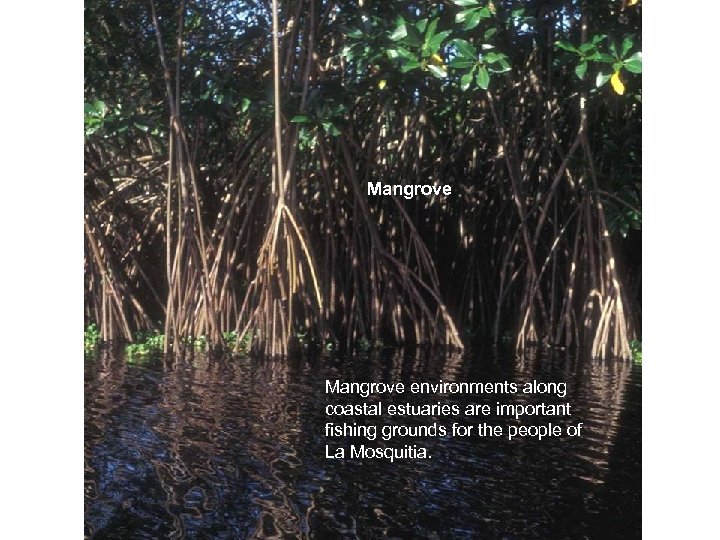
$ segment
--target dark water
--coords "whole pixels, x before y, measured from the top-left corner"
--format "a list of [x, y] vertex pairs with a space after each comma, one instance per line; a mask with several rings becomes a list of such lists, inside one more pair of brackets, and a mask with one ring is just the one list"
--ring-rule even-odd
[[[422, 353], [383, 353], [344, 360], [328, 358], [290, 361], [253, 360], [211, 361], [202, 356], [180, 360], [149, 359], [139, 364], [105, 352], [86, 360], [85, 468], [85, 518], [87, 535], [96, 538], [415, 538], [631, 538], [640, 537], [641, 368], [629, 362], [550, 359], [500, 360], [492, 357], [470, 358]], [[342, 378], [349, 381], [567, 381], [567, 399], [574, 405], [572, 422], [585, 422], [583, 437], [541, 440], [425, 439], [433, 459], [420, 461], [346, 461], [325, 459], [324, 378]], [[424, 397], [417, 402], [495, 402], [495, 397]]]

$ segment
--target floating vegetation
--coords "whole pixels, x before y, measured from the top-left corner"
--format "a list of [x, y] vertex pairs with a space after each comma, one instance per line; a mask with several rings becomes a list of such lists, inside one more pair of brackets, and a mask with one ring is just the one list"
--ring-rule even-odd
[[93, 350], [97, 345], [100, 339], [100, 333], [96, 324], [92, 323], [85, 328], [84, 335], [84, 348], [86, 352]]
[[154, 352], [162, 352], [164, 348], [165, 336], [157, 332], [152, 332], [148, 333], [140, 332], [135, 336], [135, 342], [126, 345], [126, 352], [129, 357], [144, 356]]

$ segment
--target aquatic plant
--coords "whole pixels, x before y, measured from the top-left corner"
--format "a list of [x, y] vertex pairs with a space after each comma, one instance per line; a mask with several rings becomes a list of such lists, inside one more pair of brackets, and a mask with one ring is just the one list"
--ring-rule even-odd
[[85, 328], [84, 333], [84, 349], [87, 351], [92, 349], [96, 347], [100, 339], [100, 333], [96, 324], [92, 323]]
[[126, 352], [129, 357], [142, 356], [155, 352], [160, 352], [164, 350], [165, 336], [156, 331], [154, 332], [139, 332], [136, 334], [134, 342], [126, 345]]

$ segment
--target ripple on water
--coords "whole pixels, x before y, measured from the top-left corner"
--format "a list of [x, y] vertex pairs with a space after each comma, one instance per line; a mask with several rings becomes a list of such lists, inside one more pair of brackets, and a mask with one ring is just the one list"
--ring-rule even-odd
[[[324, 358], [296, 361], [243, 360], [211, 361], [202, 355], [169, 361], [154, 357], [140, 365], [105, 351], [97, 357], [86, 359], [85, 401], [85, 515], [87, 535], [99, 538], [444, 538], [632, 538], [640, 535], [640, 438], [641, 368], [628, 362], [546, 358], [511, 359], [466, 357], [426, 353], [378, 353], [350, 359]], [[584, 437], [570, 440], [434, 439], [426, 442], [433, 459], [424, 461], [363, 461], [324, 460], [324, 378], [364, 381], [567, 381], [567, 400], [573, 405], [573, 422], [584, 421]], [[462, 405], [470, 401], [494, 404], [494, 396], [417, 397], [416, 403], [444, 400]]]

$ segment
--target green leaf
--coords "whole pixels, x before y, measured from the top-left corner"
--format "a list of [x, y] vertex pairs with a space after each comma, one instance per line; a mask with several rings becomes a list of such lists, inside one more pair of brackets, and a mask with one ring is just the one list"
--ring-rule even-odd
[[430, 71], [435, 77], [440, 78], [445, 78], [447, 75], [447, 71], [442, 67], [431, 64], [427, 66]]
[[622, 42], [620, 58], [624, 58], [627, 53], [629, 52], [632, 47], [634, 43], [632, 38], [630, 36], [626, 36]]
[[478, 6], [479, 2], [476, 0], [450, 0], [456, 5], [462, 7], [474, 6]]
[[241, 112], [246, 112], [248, 109], [251, 103], [250, 99], [245, 97], [246, 98], [242, 98], [241, 105]]
[[412, 47], [419, 47], [422, 43], [422, 35], [418, 29], [415, 26], [409, 25], [406, 27], [407, 31], [407, 35], [403, 41]]
[[107, 106], [105, 102], [101, 100], [96, 100], [92, 103], [96, 113], [100, 116], [105, 116], [107, 113]]
[[500, 59], [505, 57], [505, 55], [501, 53], [493, 52], [488, 52], [484, 57], [484, 61], [487, 63], [492, 64], [500, 61]]
[[583, 61], [576, 66], [575, 71], [576, 76], [580, 79], [583, 79], [586, 73], [588, 65], [587, 62]]
[[494, 71], [498, 73], [504, 73], [511, 70], [511, 67], [508, 61], [505, 56], [504, 54], [503, 57], [499, 59], [499, 63], [501, 67], [500, 69], [494, 68]]
[[404, 38], [408, 35], [407, 27], [405, 24], [401, 24], [390, 34], [389, 39], [393, 41], [398, 41]]
[[475, 9], [466, 10], [458, 12], [455, 17], [455, 22], [458, 23], [462, 23], [466, 21], [467, 17], [477, 10], [479, 8], [473, 8]]
[[340, 131], [339, 130], [332, 122], [328, 121], [324, 121], [322, 124], [323, 128], [325, 132], [332, 136], [336, 136], [340, 135]]
[[609, 49], [612, 55], [616, 58], [619, 56], [617, 52], [616, 46], [614, 41], [611, 41], [609, 47]]
[[352, 60], [354, 56], [353, 51], [353, 46], [349, 45], [344, 45], [341, 51], [341, 56], [349, 60]]
[[425, 44], [434, 36], [437, 28], [438, 23], [438, 19], [436, 18], [435, 18], [428, 24], [426, 30], [424, 31], [425, 37]]
[[477, 57], [477, 52], [474, 46], [467, 41], [459, 38], [452, 41], [456, 48], [459, 56], [464, 59], [471, 59], [475, 60]]
[[301, 115], [297, 115], [293, 117], [290, 121], [292, 123], [298, 123], [302, 124], [311, 123], [312, 119], [308, 115], [302, 114]]
[[463, 68], [468, 68], [472, 66], [476, 63], [476, 60], [468, 58], [456, 57], [451, 61], [449, 65], [454, 68], [465, 69]]
[[634, 54], [624, 62], [624, 67], [629, 71], [637, 74], [642, 73], [642, 55], [640, 51]]
[[466, 91], [470, 86], [473, 80], [474, 68], [469, 71], [461, 76], [460, 83], [461, 90]]
[[555, 44], [556, 48], [562, 49], [567, 51], [570, 52], [578, 53], [579, 51], [567, 41], [557, 41]]
[[399, 46], [393, 49], [397, 55], [396, 58], [400, 58], [408, 60], [417, 60], [417, 54], [410, 51], [402, 47]]
[[488, 40], [499, 30], [496, 28], [490, 28], [484, 32], [484, 40]]
[[485, 90], [489, 87], [490, 75], [488, 71], [485, 67], [481, 66], [478, 70], [476, 81], [477, 85], [481, 88]]
[[610, 79], [611, 75], [612, 74], [604, 74], [601, 72], [599, 72], [596, 78], [596, 79], [595, 83], [596, 87], [600, 87], [606, 83]]
[[585, 54], [594, 49], [595, 48], [595, 44], [591, 42], [586, 42], [579, 47], [578, 50], [581, 54]]
[[427, 56], [436, 53], [440, 48], [443, 42], [451, 32], [449, 31], [444, 31], [435, 35], [428, 41], [427, 41], [423, 47], [423, 54]]
[[403, 64], [400, 68], [401, 73], [406, 73], [413, 70], [420, 68], [422, 64], [418, 61], [416, 60], [409, 60]]
[[474, 29], [479, 23], [481, 19], [491, 17], [492, 15], [491, 11], [486, 7], [482, 8], [473, 8], [457, 13], [455, 20], [456, 23], [465, 23], [464, 28], [466, 30]]
[[612, 64], [615, 62], [615, 58], [611, 55], [606, 53], [600, 53], [597, 59], [597, 60], [605, 63]]
[[480, 10], [472, 10], [465, 18], [464, 30], [470, 30], [478, 26], [482, 17]]

